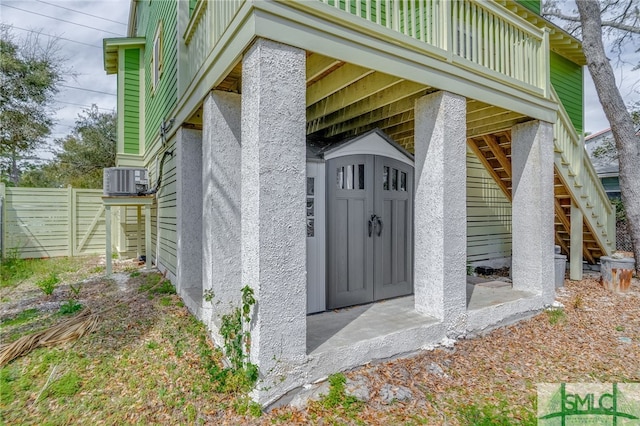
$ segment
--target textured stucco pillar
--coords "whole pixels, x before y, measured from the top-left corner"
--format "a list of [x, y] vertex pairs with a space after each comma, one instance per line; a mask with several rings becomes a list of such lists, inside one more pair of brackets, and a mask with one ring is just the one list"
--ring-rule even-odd
[[259, 38], [243, 57], [242, 74], [242, 239], [242, 282], [254, 289], [257, 302], [251, 329], [251, 361], [259, 366], [262, 382], [258, 384], [254, 397], [264, 403], [277, 388], [286, 388], [292, 379], [292, 369], [306, 360], [306, 245], [305, 210], [306, 114], [305, 51]]
[[466, 296], [466, 98], [446, 92], [439, 92], [417, 99], [415, 110], [415, 202], [415, 310], [445, 321], [450, 329], [458, 330], [465, 326]]
[[202, 132], [198, 130], [180, 128], [178, 131], [175, 152], [177, 164], [177, 208], [177, 261], [176, 274], [178, 290], [200, 287], [202, 282], [202, 253], [201, 249], [202, 239], [202, 183], [201, 179], [202, 161]]
[[203, 214], [202, 233], [204, 237], [202, 246], [203, 258], [202, 270], [204, 290], [211, 290], [214, 296], [211, 301], [203, 300], [203, 321], [210, 326], [218, 327], [221, 316], [229, 312], [231, 305], [239, 306], [241, 283], [241, 247], [240, 242], [241, 228], [240, 217], [241, 213], [240, 174], [241, 152], [241, 98], [239, 94], [227, 92], [213, 91], [205, 99], [203, 106], [203, 167], [202, 171], [203, 191]]
[[571, 228], [570, 243], [570, 280], [582, 280], [583, 264], [583, 214], [579, 207], [574, 203], [572, 201], [570, 219]]
[[538, 121], [530, 121], [512, 127], [512, 270], [513, 288], [541, 295], [548, 302], [552, 301], [555, 293], [554, 278], [554, 225], [553, 148], [553, 129], [550, 123]]

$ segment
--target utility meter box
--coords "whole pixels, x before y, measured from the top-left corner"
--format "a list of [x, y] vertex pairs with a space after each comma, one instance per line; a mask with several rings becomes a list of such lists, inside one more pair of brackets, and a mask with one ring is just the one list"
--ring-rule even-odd
[[149, 186], [148, 181], [148, 171], [144, 168], [118, 167], [104, 168], [103, 183], [103, 192], [105, 196], [133, 196], [140, 195], [148, 190]]

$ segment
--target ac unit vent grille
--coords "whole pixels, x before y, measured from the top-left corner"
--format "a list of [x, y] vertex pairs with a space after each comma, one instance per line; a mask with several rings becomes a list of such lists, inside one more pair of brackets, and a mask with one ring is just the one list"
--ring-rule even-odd
[[148, 190], [148, 173], [146, 169], [140, 168], [113, 167], [104, 169], [103, 185], [103, 191], [105, 196], [135, 196]]

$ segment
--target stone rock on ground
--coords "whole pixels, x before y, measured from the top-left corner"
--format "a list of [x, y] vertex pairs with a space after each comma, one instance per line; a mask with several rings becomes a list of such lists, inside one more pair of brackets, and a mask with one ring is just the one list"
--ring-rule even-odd
[[385, 384], [380, 391], [380, 396], [383, 403], [388, 405], [396, 401], [404, 402], [410, 400], [413, 396], [411, 390], [403, 386], [397, 386], [389, 384]]
[[428, 367], [428, 372], [437, 376], [442, 377], [446, 377], [446, 374], [445, 374], [443, 369], [437, 363], [433, 362], [431, 362], [431, 363]]
[[345, 394], [356, 398], [361, 401], [366, 402], [370, 400], [369, 380], [362, 376], [358, 376], [352, 380], [347, 378], [345, 385]]
[[311, 385], [302, 389], [298, 394], [294, 396], [289, 405], [294, 408], [301, 410], [305, 409], [309, 401], [315, 401], [320, 400], [321, 396], [329, 394], [330, 385], [328, 381], [323, 382], [318, 384]]

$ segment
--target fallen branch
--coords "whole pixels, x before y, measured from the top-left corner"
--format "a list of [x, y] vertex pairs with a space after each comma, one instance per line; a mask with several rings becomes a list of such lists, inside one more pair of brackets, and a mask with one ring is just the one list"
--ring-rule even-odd
[[[90, 333], [97, 327], [100, 315], [132, 301], [130, 298], [105, 309], [96, 314], [91, 314], [91, 311], [87, 309], [71, 319], [62, 322], [43, 331], [22, 337], [12, 343], [0, 345], [0, 367], [19, 357], [24, 356], [39, 347], [49, 347], [68, 342], [74, 341], [86, 334]], [[145, 291], [148, 293], [166, 281], [165, 273], [160, 281]]]
[[14, 359], [27, 354], [39, 347], [48, 347], [76, 340], [84, 335], [92, 332], [98, 324], [99, 316], [87, 310], [70, 319], [62, 322], [46, 330], [22, 337], [12, 343], [6, 344], [0, 346], [0, 367], [5, 365]]

